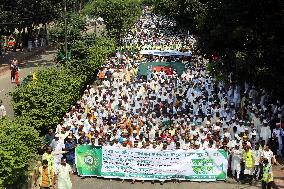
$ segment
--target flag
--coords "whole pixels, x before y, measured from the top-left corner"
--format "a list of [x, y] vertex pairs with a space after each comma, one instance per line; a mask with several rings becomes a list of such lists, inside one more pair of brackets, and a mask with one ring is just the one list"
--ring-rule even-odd
[[91, 176], [95, 175], [99, 176], [101, 174], [102, 162], [102, 148], [97, 146], [89, 145], [81, 145], [76, 147], [76, 164], [77, 170], [79, 175], [86, 176]]

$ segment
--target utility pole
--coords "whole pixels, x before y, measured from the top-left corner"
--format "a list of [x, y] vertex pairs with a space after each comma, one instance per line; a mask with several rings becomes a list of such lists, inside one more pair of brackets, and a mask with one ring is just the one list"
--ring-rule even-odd
[[64, 12], [65, 26], [65, 59], [67, 60], [68, 53], [67, 44], [67, 5], [66, 0], [64, 0]]

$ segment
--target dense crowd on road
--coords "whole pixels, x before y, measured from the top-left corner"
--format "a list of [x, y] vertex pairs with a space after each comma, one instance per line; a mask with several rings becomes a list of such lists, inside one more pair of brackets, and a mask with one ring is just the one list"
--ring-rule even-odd
[[[283, 105], [268, 94], [265, 90], [256, 88], [253, 84], [246, 83], [243, 87], [232, 81], [228, 83], [218, 82], [206, 71], [206, 61], [201, 57], [195, 54], [190, 58], [182, 56], [165, 56], [145, 55], [139, 54], [140, 50], [171, 50], [183, 52], [193, 51], [196, 41], [193, 36], [183, 34], [169, 28], [175, 23], [154, 15], [146, 10], [143, 15], [122, 41], [124, 45], [123, 51], [118, 49], [114, 57], [109, 58], [103, 68], [98, 74], [98, 85], [88, 86], [81, 100], [71, 107], [55, 130], [48, 133], [45, 138], [46, 152], [42, 157], [56, 168], [60, 163], [63, 155], [75, 173], [75, 149], [77, 145], [114, 146], [120, 148], [133, 148], [167, 150], [187, 149], [225, 149], [229, 154], [229, 172], [238, 180], [266, 179], [265, 183], [269, 183], [271, 179], [271, 165], [276, 163], [276, 156], [283, 156], [283, 141], [284, 133], [280, 123], [283, 116]], [[185, 70], [180, 76], [174, 69], [172, 75], [162, 71], [148, 70], [147, 78], [139, 74], [139, 65], [148, 62], [182, 62], [185, 66]]]

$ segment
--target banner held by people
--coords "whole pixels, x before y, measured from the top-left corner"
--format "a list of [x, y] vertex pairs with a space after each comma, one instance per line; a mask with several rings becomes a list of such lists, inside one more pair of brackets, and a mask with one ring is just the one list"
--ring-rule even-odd
[[178, 150], [174, 151], [168, 150], [160, 151], [162, 150], [128, 149], [123, 149], [106, 146], [100, 147], [89, 145], [81, 145], [76, 148], [76, 164], [79, 175], [84, 176], [96, 176], [108, 178], [114, 178], [144, 180], [168, 180], [173, 179], [186, 180], [205, 181], [226, 180], [227, 176], [228, 159], [227, 154], [224, 150], [217, 150], [213, 149], [203, 150]]

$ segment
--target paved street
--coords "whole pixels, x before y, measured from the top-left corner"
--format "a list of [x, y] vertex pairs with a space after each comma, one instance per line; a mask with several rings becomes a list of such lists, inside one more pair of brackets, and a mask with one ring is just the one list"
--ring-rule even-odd
[[[25, 78], [26, 77], [32, 73], [33, 71], [43, 69], [54, 64], [53, 60], [56, 52], [55, 50], [47, 50], [46, 52], [40, 55], [37, 55], [26, 61], [22, 63], [20, 63], [20, 70], [19, 74], [21, 79]], [[0, 73], [0, 99], [2, 100], [7, 112], [9, 118], [13, 118], [15, 116], [14, 115], [11, 103], [11, 97], [9, 96], [9, 92], [10, 92], [15, 88], [15, 84], [10, 82], [10, 70], [3, 72]]]
[[102, 179], [90, 178], [82, 179], [77, 177], [76, 176], [74, 180], [75, 180], [73, 189], [86, 189], [93, 188], [114, 189], [142, 189], [146, 188], [157, 189], [189, 189], [187, 188], [194, 189], [207, 189], [205, 188], [212, 189], [255, 189], [260, 188], [260, 187], [259, 183], [257, 186], [243, 185], [238, 185], [238, 184], [234, 182], [235, 183], [216, 182], [208, 183], [188, 182], [176, 183], [171, 182], [167, 182], [163, 185], [162, 185], [158, 182], [154, 184], [151, 184], [151, 182], [146, 182], [143, 184], [140, 182], [136, 182], [135, 184], [131, 184], [128, 180], [123, 183], [120, 181], [115, 180], [109, 181], [109, 179]]

